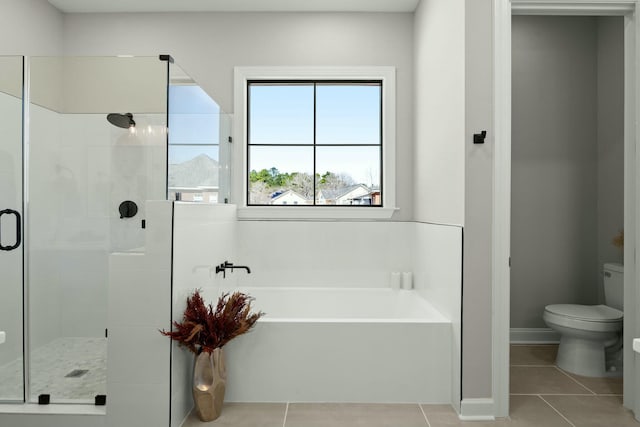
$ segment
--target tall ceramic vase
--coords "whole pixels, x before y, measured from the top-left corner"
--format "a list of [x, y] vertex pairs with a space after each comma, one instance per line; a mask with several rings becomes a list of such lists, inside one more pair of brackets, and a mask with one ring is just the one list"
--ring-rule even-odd
[[193, 380], [193, 394], [194, 402], [198, 417], [202, 421], [212, 421], [218, 418], [221, 414], [226, 386], [226, 373], [222, 348], [217, 348], [212, 353], [202, 352], [195, 357]]

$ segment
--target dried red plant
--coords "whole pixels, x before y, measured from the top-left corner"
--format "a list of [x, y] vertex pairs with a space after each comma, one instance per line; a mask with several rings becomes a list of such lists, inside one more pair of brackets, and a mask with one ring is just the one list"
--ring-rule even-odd
[[170, 331], [160, 330], [162, 334], [169, 337], [196, 354], [203, 352], [212, 353], [214, 349], [222, 347], [232, 339], [249, 331], [264, 312], [251, 313], [251, 302], [253, 298], [241, 292], [224, 293], [219, 298], [215, 309], [212, 304], [206, 305], [199, 291], [195, 290], [193, 294], [187, 298], [187, 306], [184, 313], [182, 322], [173, 322], [174, 330]]

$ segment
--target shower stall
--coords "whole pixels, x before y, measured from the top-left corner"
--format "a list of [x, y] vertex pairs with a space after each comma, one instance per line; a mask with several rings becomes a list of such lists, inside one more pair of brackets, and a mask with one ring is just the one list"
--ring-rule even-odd
[[101, 405], [105, 403], [108, 348], [107, 318], [118, 313], [109, 312], [109, 255], [117, 252], [145, 252], [145, 201], [175, 199], [209, 202], [228, 201], [230, 118], [167, 54], [154, 57], [0, 57], [0, 174], [0, 403], [65, 403]]

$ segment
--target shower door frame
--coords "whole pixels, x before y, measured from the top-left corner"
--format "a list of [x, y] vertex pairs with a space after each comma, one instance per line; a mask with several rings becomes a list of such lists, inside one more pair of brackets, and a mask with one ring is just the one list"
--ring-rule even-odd
[[[26, 343], [25, 336], [26, 327], [24, 323], [26, 317], [25, 308], [26, 269], [25, 265], [26, 253], [25, 247], [26, 240], [25, 231], [26, 213], [27, 205], [25, 197], [26, 190], [25, 173], [26, 156], [25, 141], [25, 136], [26, 128], [25, 121], [26, 115], [27, 85], [25, 72], [28, 62], [26, 56], [15, 55], [16, 58], [21, 58], [21, 71], [20, 76], [21, 80], [20, 135], [19, 142], [8, 141], [19, 155], [19, 161], [17, 164], [19, 168], [18, 175], [20, 178], [19, 185], [16, 186], [17, 205], [15, 207], [19, 212], [9, 208], [10, 213], [15, 213], [17, 229], [16, 232], [16, 243], [8, 250], [9, 252], [18, 251], [20, 261], [19, 266], [16, 267], [19, 271], [18, 279], [16, 283], [9, 284], [20, 288], [20, 316], [21, 324], [16, 326], [15, 331], [20, 334], [20, 342], [22, 361], [22, 369], [21, 400], [15, 399], [8, 399], [0, 400], [0, 404], [26, 402], [27, 373], [25, 351], [25, 347]], [[1, 209], [7, 209], [7, 206], [0, 206]], [[6, 330], [13, 330], [10, 328], [2, 328]], [[8, 249], [4, 249], [1, 253]]]
[[22, 174], [22, 180], [23, 186], [22, 195], [23, 211], [22, 215], [23, 221], [22, 245], [23, 255], [23, 303], [22, 307], [23, 315], [23, 396], [23, 403], [28, 404], [30, 395], [30, 344], [27, 333], [30, 329], [29, 314], [29, 270], [29, 244], [30, 232], [29, 227], [27, 227], [29, 215], [29, 164], [30, 142], [30, 126], [29, 122], [31, 101], [30, 94], [30, 57], [26, 56], [23, 59], [23, 101], [22, 146], [23, 153]]
[[624, 321], [625, 354], [624, 361], [624, 406], [635, 412], [636, 418], [640, 417], [637, 391], [635, 387], [637, 374], [635, 369], [630, 337], [640, 336], [640, 329], [636, 320], [640, 294], [636, 293], [638, 259], [635, 248], [640, 246], [640, 235], [637, 228], [640, 198], [637, 194], [636, 171], [640, 169], [640, 144], [635, 126], [640, 120], [638, 63], [640, 43], [636, 20], [636, 0], [553, 1], [537, 0], [493, 0], [494, 26], [494, 110], [495, 148], [493, 174], [492, 266], [492, 382], [493, 414], [497, 417], [509, 416], [509, 355], [510, 333], [510, 278], [511, 160], [511, 21], [513, 15], [624, 16], [625, 59], [624, 142], [625, 147], [624, 182], [624, 228], [628, 238], [624, 250], [625, 267], [624, 292], [626, 303]]

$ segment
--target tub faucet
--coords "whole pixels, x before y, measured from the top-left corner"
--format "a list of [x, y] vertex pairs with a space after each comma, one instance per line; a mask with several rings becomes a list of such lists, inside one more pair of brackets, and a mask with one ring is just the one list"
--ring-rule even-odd
[[226, 262], [219, 264], [221, 265], [216, 266], [216, 274], [220, 272], [224, 273], [223, 274], [223, 278], [226, 278], [226, 270], [229, 269], [233, 272], [233, 270], [238, 268], [242, 269], [246, 269], [248, 275], [249, 274], [251, 273], [250, 268], [247, 266], [236, 266], [232, 263], [225, 261]]

